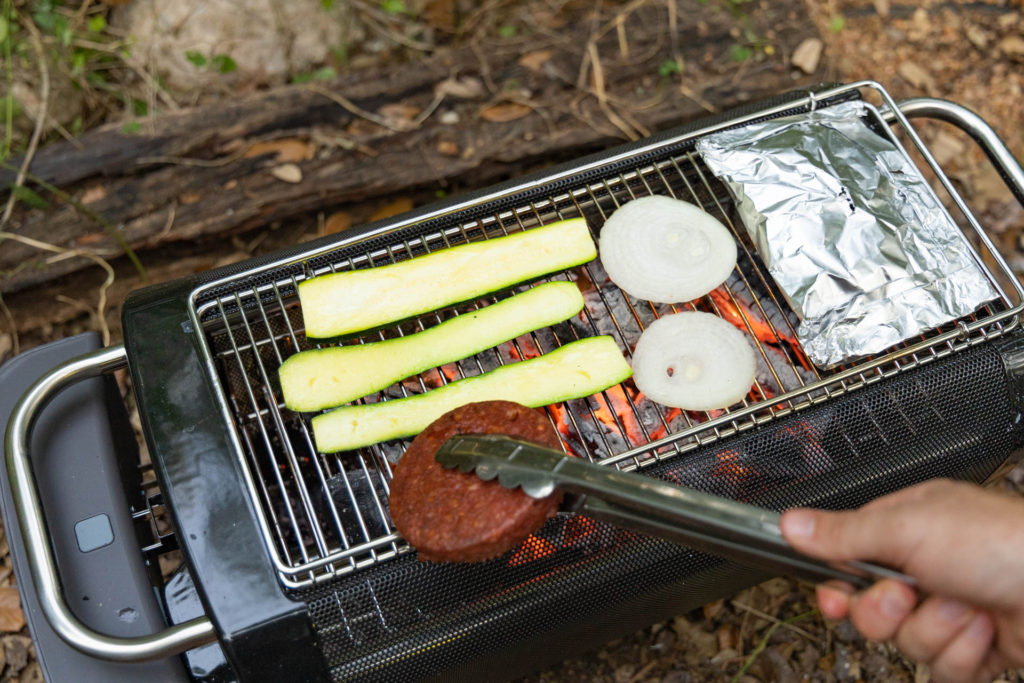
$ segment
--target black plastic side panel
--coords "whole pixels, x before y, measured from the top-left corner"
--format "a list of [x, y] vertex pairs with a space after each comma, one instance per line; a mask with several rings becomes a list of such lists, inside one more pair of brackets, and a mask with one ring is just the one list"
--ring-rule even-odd
[[135, 392], [152, 458], [184, 552], [207, 612], [216, 625], [225, 654], [241, 681], [322, 680], [326, 672], [303, 604], [287, 599], [271, 565], [231, 447], [223, 418], [217, 409], [191, 333], [183, 291], [190, 282], [180, 281], [168, 287], [149, 288], [124, 311], [125, 339]]
[[[88, 379], [61, 392], [40, 415], [33, 433], [31, 456], [65, 596], [74, 614], [85, 624], [102, 633], [124, 637], [147, 635], [167, 627], [146, 571], [125, 498], [122, 477], [139, 458], [130, 428], [125, 434], [117, 431], [128, 422], [112, 377]], [[142, 664], [124, 664], [97, 659], [72, 649], [52, 629], [42, 612], [28, 569], [21, 532], [15, 520], [6, 468], [0, 468], [0, 502], [23, 609], [44, 675], [50, 683], [106, 683], [110, 681], [184, 681], [189, 680], [178, 656]], [[35, 348], [14, 358], [0, 368], [0, 426], [5, 427], [15, 403], [37, 378], [60, 363], [100, 347], [99, 334], [88, 333]], [[104, 515], [113, 535], [110, 543], [82, 553], [75, 531], [76, 522]], [[118, 463], [127, 465], [122, 473]]]

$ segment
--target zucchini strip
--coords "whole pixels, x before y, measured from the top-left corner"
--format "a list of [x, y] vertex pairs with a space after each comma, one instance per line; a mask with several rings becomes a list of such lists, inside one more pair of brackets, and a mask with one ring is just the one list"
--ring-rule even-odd
[[543, 284], [501, 301], [450, 319], [418, 333], [378, 342], [304, 351], [290, 357], [280, 366], [279, 377], [286, 407], [298, 411], [314, 411], [341, 405], [383, 389], [391, 384], [434, 367], [465, 358], [536, 329], [560, 322], [582, 311], [584, 299], [573, 282], [557, 281]]
[[356, 333], [408, 318], [452, 304], [477, 298], [491, 292], [589, 261], [596, 257], [596, 248], [584, 218], [575, 218], [493, 239], [457, 246], [386, 266], [324, 275], [299, 282], [298, 287], [307, 338], [327, 338]]
[[503, 366], [487, 373], [457, 381], [422, 394], [383, 402], [344, 406], [312, 418], [314, 438], [318, 449], [325, 453], [356, 449], [382, 441], [416, 435], [444, 413], [468, 403], [486, 400], [508, 400], [535, 407], [594, 394], [628, 378], [633, 372], [610, 335], [586, 338], [566, 345], [539, 357]]

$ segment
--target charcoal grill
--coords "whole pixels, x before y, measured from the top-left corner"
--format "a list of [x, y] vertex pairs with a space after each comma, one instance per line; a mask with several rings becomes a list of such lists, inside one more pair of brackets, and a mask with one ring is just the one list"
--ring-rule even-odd
[[[296, 286], [304, 277], [370, 267], [583, 215], [595, 234], [616, 206], [638, 196], [663, 193], [699, 204], [730, 226], [739, 246], [739, 265], [724, 285], [703, 299], [676, 307], [631, 300], [606, 281], [599, 261], [550, 277], [578, 282], [587, 302], [582, 316], [399, 383], [364, 401], [384, 401], [420, 392], [596, 334], [610, 334], [629, 350], [646, 324], [672, 311], [693, 309], [716, 313], [749, 334], [758, 353], [758, 378], [741, 406], [702, 414], [665, 408], [647, 401], [630, 382], [546, 409], [567, 449], [588, 460], [777, 509], [798, 505], [849, 507], [928, 477], [951, 476], [982, 481], [1020, 447], [1024, 340], [1017, 328], [1024, 290], [906, 118], [924, 115], [956, 124], [980, 143], [1023, 204], [1024, 172], [985, 122], [956, 104], [926, 98], [897, 105], [879, 84], [868, 81], [787, 95], [525, 178], [275, 255], [135, 292], [123, 308], [125, 345], [95, 350], [44, 373], [4, 369], [29, 390], [12, 412], [6, 443], [5, 507], [19, 578], [41, 659], [55, 680], [73, 670], [82, 681], [84, 661], [109, 677], [173, 672], [184, 680], [317, 680], [509, 677], [714, 599], [764, 577], [760, 572], [582, 517], [560, 514], [510, 554], [479, 566], [421, 564], [390, 522], [387, 505], [391, 469], [408, 441], [387, 442], [357, 451], [326, 456], [314, 448], [308, 417], [284, 409], [275, 372], [286, 357], [313, 344], [304, 336]], [[691, 151], [698, 137], [723, 128], [832, 105], [856, 96], [876, 101], [875, 130], [918, 153], [968, 235], [999, 298], [974, 314], [870, 358], [823, 372], [808, 362], [796, 338], [794, 317], [734, 215], [731, 197]], [[116, 423], [124, 407], [102, 398], [105, 372], [128, 365], [156, 480], [141, 497], [135, 448], [114, 435], [98, 449], [79, 437], [70, 442], [87, 468], [116, 469], [101, 495], [53, 482], [40, 464], [66, 449], [39, 437], [55, 421], [73, 432], [68, 415], [97, 400]], [[129, 563], [155, 565], [155, 553], [180, 545], [186, 562], [167, 584], [155, 576], [156, 598], [132, 575], [140, 620], [82, 600], [86, 583], [115, 596], [128, 589], [93, 559], [115, 547]], [[361, 337], [355, 344], [411, 333], [482, 304], [474, 301]], [[167, 507], [176, 532], [138, 542], [131, 518], [144, 521], [155, 505]], [[96, 342], [69, 341], [36, 353], [51, 365]], [[52, 396], [93, 387], [78, 404], [45, 407]], [[107, 545], [103, 522], [85, 514], [95, 507], [116, 531]], [[63, 457], [57, 468], [73, 477], [76, 464]], [[83, 503], [59, 510], [62, 495]]]

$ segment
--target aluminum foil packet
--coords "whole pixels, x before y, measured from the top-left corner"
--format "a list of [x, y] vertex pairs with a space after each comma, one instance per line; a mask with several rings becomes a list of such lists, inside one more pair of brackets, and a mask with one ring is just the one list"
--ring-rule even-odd
[[711, 171], [725, 182], [735, 198], [738, 212], [762, 258], [800, 320], [797, 335], [811, 361], [823, 369], [878, 352], [970, 313], [997, 296], [966, 240], [918, 170], [898, 146], [869, 127], [866, 116], [882, 120], [872, 106], [855, 100], [804, 114], [753, 124], [704, 137], [696, 146]]

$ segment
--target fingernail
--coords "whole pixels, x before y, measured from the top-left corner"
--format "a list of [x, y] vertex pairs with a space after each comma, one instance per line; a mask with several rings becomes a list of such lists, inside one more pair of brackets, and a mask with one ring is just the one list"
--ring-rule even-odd
[[889, 590], [882, 594], [879, 600], [879, 606], [883, 614], [891, 618], [900, 619], [904, 617], [909, 610], [911, 606], [902, 592], [897, 590]]
[[960, 602], [953, 600], [944, 600], [940, 603], [938, 612], [941, 618], [950, 622], [958, 622], [968, 610], [968, 606]]
[[804, 537], [808, 537], [812, 536], [814, 532], [816, 519], [814, 512], [807, 510], [797, 510], [788, 513], [784, 518], [785, 522], [784, 524], [786, 532], [791, 536]]

